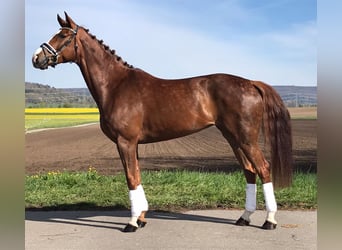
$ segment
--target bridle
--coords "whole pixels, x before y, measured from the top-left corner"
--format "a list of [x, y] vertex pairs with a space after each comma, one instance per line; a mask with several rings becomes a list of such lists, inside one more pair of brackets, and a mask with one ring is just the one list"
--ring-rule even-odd
[[[41, 47], [45, 57], [42, 63], [47, 63], [50, 61], [53, 63], [49, 66], [55, 67], [56, 64], [57, 66], [57, 61], [59, 54], [72, 42], [73, 38], [75, 42], [74, 45], [75, 53], [77, 56], [77, 48], [76, 39], [74, 39], [76, 36], [78, 31], [79, 25], [78, 27], [77, 25], [75, 30], [71, 28], [67, 27], [63, 27], [59, 29], [61, 30], [66, 29], [72, 31], [72, 35], [64, 42], [60, 48], [56, 49], [51, 46], [48, 42], [40, 45], [40, 49]], [[49, 54], [45, 53], [48, 52]]]

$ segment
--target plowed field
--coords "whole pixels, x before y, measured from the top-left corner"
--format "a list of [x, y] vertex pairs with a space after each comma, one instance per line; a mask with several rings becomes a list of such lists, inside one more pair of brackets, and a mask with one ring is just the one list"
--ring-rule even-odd
[[[100, 174], [114, 174], [119, 171], [123, 171], [116, 147], [102, 132], [98, 124], [85, 126], [46, 130], [29, 133], [25, 134], [25, 154], [26, 174], [33, 174], [54, 171], [84, 171], [91, 167], [95, 168]], [[229, 145], [214, 126], [197, 133], [178, 139], [151, 144], [139, 145], [139, 149], [140, 165], [142, 169], [181, 169], [211, 171], [222, 171], [226, 172], [233, 171], [240, 168]], [[315, 172], [317, 168], [317, 120], [292, 120], [293, 140], [293, 150], [295, 161], [295, 168], [304, 171], [308, 171]]]

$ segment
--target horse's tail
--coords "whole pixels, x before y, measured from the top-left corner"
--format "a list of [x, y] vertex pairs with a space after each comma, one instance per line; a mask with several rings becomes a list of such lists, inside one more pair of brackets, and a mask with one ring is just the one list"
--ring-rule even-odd
[[263, 126], [263, 132], [266, 142], [270, 147], [270, 153], [272, 180], [276, 188], [277, 187], [286, 187], [291, 185], [292, 181], [293, 166], [292, 147], [292, 139], [290, 115], [281, 98], [275, 90], [270, 86], [258, 81], [253, 81], [253, 85], [258, 89], [262, 96], [264, 105]]

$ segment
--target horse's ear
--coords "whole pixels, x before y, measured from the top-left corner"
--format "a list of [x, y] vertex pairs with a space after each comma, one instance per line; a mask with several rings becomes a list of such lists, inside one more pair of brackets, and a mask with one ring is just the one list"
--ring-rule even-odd
[[68, 23], [68, 27], [72, 28], [73, 30], [76, 26], [76, 23], [70, 18], [66, 12], [64, 12], [65, 14], [66, 22]]
[[66, 27], [68, 25], [67, 22], [60, 17], [58, 13], [57, 15], [57, 19], [61, 27]]

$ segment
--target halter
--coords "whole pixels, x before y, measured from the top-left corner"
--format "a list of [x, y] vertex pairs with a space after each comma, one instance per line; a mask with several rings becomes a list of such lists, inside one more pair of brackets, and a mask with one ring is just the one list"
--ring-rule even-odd
[[[57, 60], [59, 55], [71, 42], [76, 36], [78, 31], [79, 25], [78, 27], [77, 25], [75, 30], [68, 27], [63, 27], [59, 29], [61, 30], [66, 29], [71, 31], [73, 32], [72, 34], [67, 41], [65, 41], [63, 45], [60, 48], [56, 49], [51, 46], [48, 42], [46, 43], [41, 44], [40, 48], [41, 47], [42, 48], [45, 58], [43, 62], [46, 63], [50, 60], [52, 61], [52, 67], [56, 67], [54, 66], [57, 65]], [[77, 47], [76, 40], [75, 38], [75, 45], [74, 43], [75, 52], [77, 51]], [[46, 52], [47, 51], [50, 54], [52, 55], [47, 55]]]

